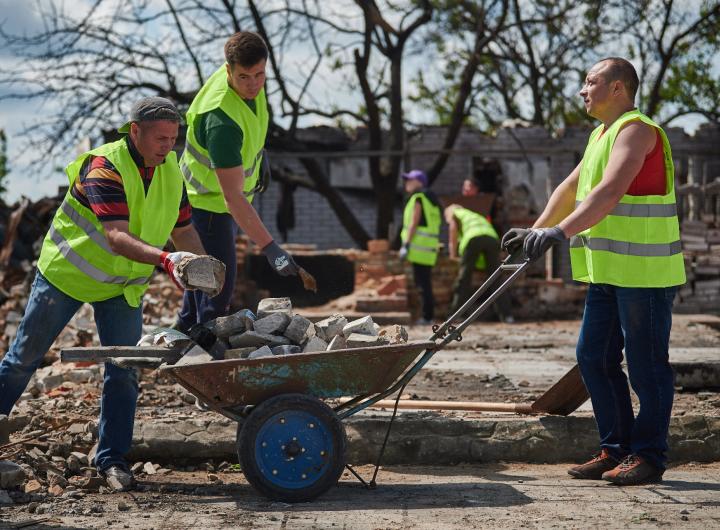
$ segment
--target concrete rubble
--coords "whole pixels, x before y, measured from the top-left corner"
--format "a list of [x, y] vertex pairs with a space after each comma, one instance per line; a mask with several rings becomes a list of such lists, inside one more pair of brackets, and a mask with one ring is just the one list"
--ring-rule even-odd
[[177, 273], [189, 288], [200, 290], [212, 297], [220, 293], [224, 284], [225, 274], [225, 265], [217, 259], [208, 255], [203, 255], [199, 256], [187, 256], [183, 258], [177, 266]]

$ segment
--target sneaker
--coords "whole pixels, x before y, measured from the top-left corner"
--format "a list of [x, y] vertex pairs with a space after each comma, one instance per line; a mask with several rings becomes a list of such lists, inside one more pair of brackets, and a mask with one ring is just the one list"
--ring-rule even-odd
[[599, 453], [595, 455], [591, 460], [583, 464], [574, 467], [568, 470], [568, 474], [578, 479], [597, 480], [604, 478], [603, 473], [610, 471], [618, 465], [618, 460], [610, 455], [607, 449], [603, 448]]
[[621, 485], [637, 485], [661, 482], [664, 470], [659, 469], [645, 460], [640, 456], [633, 454], [626, 457], [621, 463], [611, 470], [603, 473], [602, 478], [614, 484]]
[[132, 472], [121, 466], [117, 465], [113, 465], [108, 468], [99, 472], [105, 479], [109, 487], [116, 492], [128, 491], [132, 489], [136, 486], [136, 483]]

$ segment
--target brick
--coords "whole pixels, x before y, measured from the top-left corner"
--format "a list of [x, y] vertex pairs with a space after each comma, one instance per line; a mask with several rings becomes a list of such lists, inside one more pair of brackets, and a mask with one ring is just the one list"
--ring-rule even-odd
[[280, 346], [276, 346], [272, 348], [272, 355], [287, 355], [299, 353], [303, 350], [299, 345], [282, 345]]
[[291, 343], [288, 339], [282, 336], [265, 334], [258, 333], [254, 331], [247, 331], [241, 334], [234, 335], [229, 338], [230, 345], [234, 348], [251, 347], [260, 347], [265, 345], [274, 346], [284, 345]]
[[350, 322], [345, 325], [342, 330], [343, 336], [347, 338], [353, 334], [361, 334], [373, 336], [377, 336], [377, 331], [371, 316], [369, 315]]
[[249, 354], [247, 359], [253, 359], [273, 356], [273, 353], [269, 346], [265, 345]]
[[328, 343], [336, 336], [342, 333], [343, 328], [348, 322], [346, 318], [339, 314], [334, 314], [327, 318], [315, 323], [315, 329], [318, 337]]
[[249, 309], [244, 309], [231, 315], [223, 317], [219, 317], [206, 325], [218, 338], [226, 339], [233, 335], [249, 330], [251, 330], [256, 317]]
[[303, 349], [303, 353], [320, 352], [326, 350], [328, 345], [326, 341], [323, 340], [316, 335], [309, 340]]
[[334, 337], [327, 347], [327, 351], [331, 351], [343, 349], [347, 348], [347, 343], [345, 337], [341, 334]]
[[379, 336], [374, 336], [365, 334], [355, 333], [351, 333], [347, 338], [347, 348], [355, 348], [362, 347], [377, 346], [387, 344], [387, 340]]
[[17, 464], [8, 460], [0, 460], [0, 489], [12, 489], [21, 485], [25, 479], [25, 471]]
[[315, 327], [311, 321], [300, 315], [295, 315], [290, 322], [285, 331], [284, 334], [290, 341], [296, 344], [303, 344], [313, 336], [316, 334]]
[[291, 318], [292, 314], [292, 305], [289, 298], [267, 298], [261, 300], [258, 305], [258, 309], [257, 314], [258, 318], [262, 318], [274, 313], [282, 312], [288, 314]]

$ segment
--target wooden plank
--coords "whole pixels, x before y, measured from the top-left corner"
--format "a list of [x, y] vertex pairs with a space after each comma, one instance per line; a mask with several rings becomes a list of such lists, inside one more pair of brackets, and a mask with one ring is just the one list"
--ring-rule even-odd
[[179, 349], [172, 349], [164, 347], [155, 346], [151, 347], [145, 346], [109, 346], [105, 347], [82, 347], [66, 348], [61, 350], [60, 355], [61, 361], [65, 362], [88, 361], [103, 362], [113, 358], [132, 357], [134, 358], [141, 357], [166, 360], [173, 360], [179, 358]]

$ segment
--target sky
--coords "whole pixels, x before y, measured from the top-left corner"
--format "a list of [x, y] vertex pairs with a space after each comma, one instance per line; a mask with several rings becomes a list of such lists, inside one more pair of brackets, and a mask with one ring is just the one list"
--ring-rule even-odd
[[[19, 136], [20, 131], [40, 117], [49, 115], [57, 108], [58, 102], [49, 101], [42, 104], [35, 101], [0, 100], [0, 128], [4, 129], [8, 137], [8, 151], [10, 170], [8, 177], [8, 191], [4, 197], [7, 202], [13, 202], [23, 195], [33, 200], [56, 193], [58, 186], [67, 184], [67, 179], [61, 169], [79, 153], [68, 153], [63, 159], [48, 159], [41, 171], [33, 171], [28, 168], [29, 162], [44, 154], [21, 150], [22, 140]], [[33, 11], [35, 3], [31, 1], [0, 0], [0, 25], [16, 34], [25, 32], [29, 34], [41, 29], [40, 20]], [[318, 101], [325, 101], [329, 98], [337, 98], [339, 93], [332, 90], [334, 84], [344, 82], [338, 73], [326, 68], [320, 72], [320, 86], [311, 88], [316, 92]], [[309, 56], [301, 47], [289, 46], [287, 52], [286, 60], [290, 63], [299, 65], [304, 68], [310, 66], [299, 59]], [[81, 13], [90, 4], [90, 0], [74, 0], [67, 2], [60, 0], [41, 0], [45, 2], [53, 2], [58, 5], [71, 5], [74, 12]], [[683, 127], [691, 134], [698, 126], [702, 120], [694, 115], [679, 119], [675, 124]], [[5, 48], [0, 48], [0, 68], [11, 70], [19, 58], [11, 56]], [[423, 121], [424, 117], [416, 112], [416, 115], [409, 114], [410, 119], [416, 122]], [[304, 126], [317, 123], [306, 120]], [[406, 68], [413, 66], [411, 59]], [[264, 0], [268, 3], [277, 0]], [[214, 69], [214, 64], [207, 70]], [[218, 56], [222, 52], [218, 48]], [[340, 101], [341, 105], [348, 101]], [[152, 3], [160, 0], [151, 0]]]

